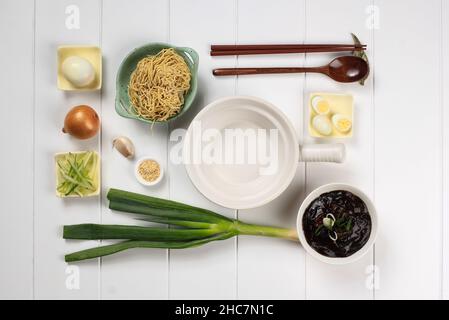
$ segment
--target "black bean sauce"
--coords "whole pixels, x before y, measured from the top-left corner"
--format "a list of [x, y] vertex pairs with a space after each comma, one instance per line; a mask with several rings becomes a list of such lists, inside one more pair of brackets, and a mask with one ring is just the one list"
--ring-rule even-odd
[[[356, 252], [365, 245], [369, 238], [371, 231], [371, 219], [366, 204], [357, 196], [350, 192], [341, 190], [338, 190], [322, 194], [309, 205], [304, 214], [302, 222], [306, 240], [310, 246], [320, 254], [330, 257], [348, 257]], [[327, 217], [333, 221], [332, 226], [323, 224], [323, 218]]]

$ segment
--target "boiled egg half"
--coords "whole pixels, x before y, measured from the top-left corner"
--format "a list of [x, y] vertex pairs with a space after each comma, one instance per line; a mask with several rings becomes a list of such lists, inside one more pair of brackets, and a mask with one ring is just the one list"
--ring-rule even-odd
[[330, 110], [330, 105], [328, 101], [322, 97], [320, 96], [313, 96], [311, 100], [311, 104], [312, 108], [316, 114], [321, 115], [325, 115], [329, 114]]
[[350, 118], [344, 115], [340, 114], [336, 114], [332, 116], [332, 123], [336, 130], [337, 130], [342, 133], [346, 133], [350, 131], [352, 127], [352, 122]]

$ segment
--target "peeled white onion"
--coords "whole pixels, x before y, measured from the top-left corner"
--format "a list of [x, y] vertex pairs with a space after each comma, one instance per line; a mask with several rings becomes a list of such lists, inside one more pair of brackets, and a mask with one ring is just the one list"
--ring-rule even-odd
[[83, 87], [87, 86], [93, 82], [95, 78], [95, 71], [91, 63], [87, 60], [81, 57], [77, 56], [70, 56], [63, 61], [62, 66], [62, 72], [65, 78], [75, 86], [78, 87]]

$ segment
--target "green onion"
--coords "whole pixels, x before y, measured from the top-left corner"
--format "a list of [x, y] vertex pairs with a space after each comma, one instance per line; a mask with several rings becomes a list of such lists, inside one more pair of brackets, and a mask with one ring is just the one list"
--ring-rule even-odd
[[197, 247], [212, 241], [223, 240], [234, 236], [229, 234], [217, 234], [217, 235], [203, 239], [183, 242], [177, 241], [172, 242], [154, 241], [127, 241], [105, 246], [97, 247], [69, 254], [65, 256], [65, 262], [72, 262], [89, 259], [110, 255], [122, 251], [133, 248], [150, 248], [173, 249], [180, 249]]
[[97, 163], [96, 157], [93, 157], [93, 152], [86, 152], [77, 154], [69, 153], [61, 157], [57, 162], [58, 170], [58, 174], [60, 178], [60, 182], [57, 188], [57, 191], [65, 196], [76, 194], [77, 195], [82, 196], [96, 190], [96, 187], [93, 180]]
[[84, 224], [64, 226], [63, 239], [72, 239], [95, 240], [114, 239], [127, 240], [115, 244], [93, 248], [73, 253], [65, 256], [65, 260], [69, 262], [101, 257], [132, 248], [150, 248], [181, 249], [195, 247], [214, 241], [227, 239], [237, 235], [251, 235], [283, 238], [298, 241], [296, 229], [288, 229], [250, 224], [223, 216], [211, 211], [168, 200], [143, 195], [115, 189], [110, 189], [107, 196], [110, 201], [109, 205], [110, 209], [143, 215], [143, 220], [175, 226], [171, 228], [119, 225]]
[[112, 239], [132, 240], [159, 241], [170, 241], [183, 240], [181, 241], [200, 239], [216, 234], [220, 230], [212, 229], [170, 229], [164, 228], [135, 226], [119, 225], [80, 224], [78, 225], [64, 226], [63, 237], [67, 239], [80, 239], [89, 240]]
[[233, 221], [228, 218], [208, 210], [192, 206], [169, 200], [157, 198], [135, 193], [114, 189], [110, 189], [106, 197], [110, 200], [109, 208], [120, 211], [143, 214], [151, 216], [173, 218], [181, 220], [204, 222], [210, 222]]

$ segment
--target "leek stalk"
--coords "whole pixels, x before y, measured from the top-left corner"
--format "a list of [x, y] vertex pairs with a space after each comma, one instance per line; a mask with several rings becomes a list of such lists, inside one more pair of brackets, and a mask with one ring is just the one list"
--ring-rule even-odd
[[115, 189], [110, 189], [107, 196], [110, 202], [109, 207], [114, 210], [133, 213], [141, 215], [143, 220], [170, 225], [171, 228], [153, 226], [149, 227], [141, 226], [117, 225], [84, 224], [64, 226], [63, 239], [99, 240], [112, 239], [125, 241], [110, 245], [96, 247], [66, 255], [65, 260], [70, 262], [100, 257], [112, 254], [132, 248], [151, 248], [180, 249], [196, 247], [212, 241], [223, 240], [239, 235], [246, 235], [274, 237], [298, 241], [296, 230], [244, 223], [240, 221], [223, 216], [211, 211], [168, 200], [157, 198]]

